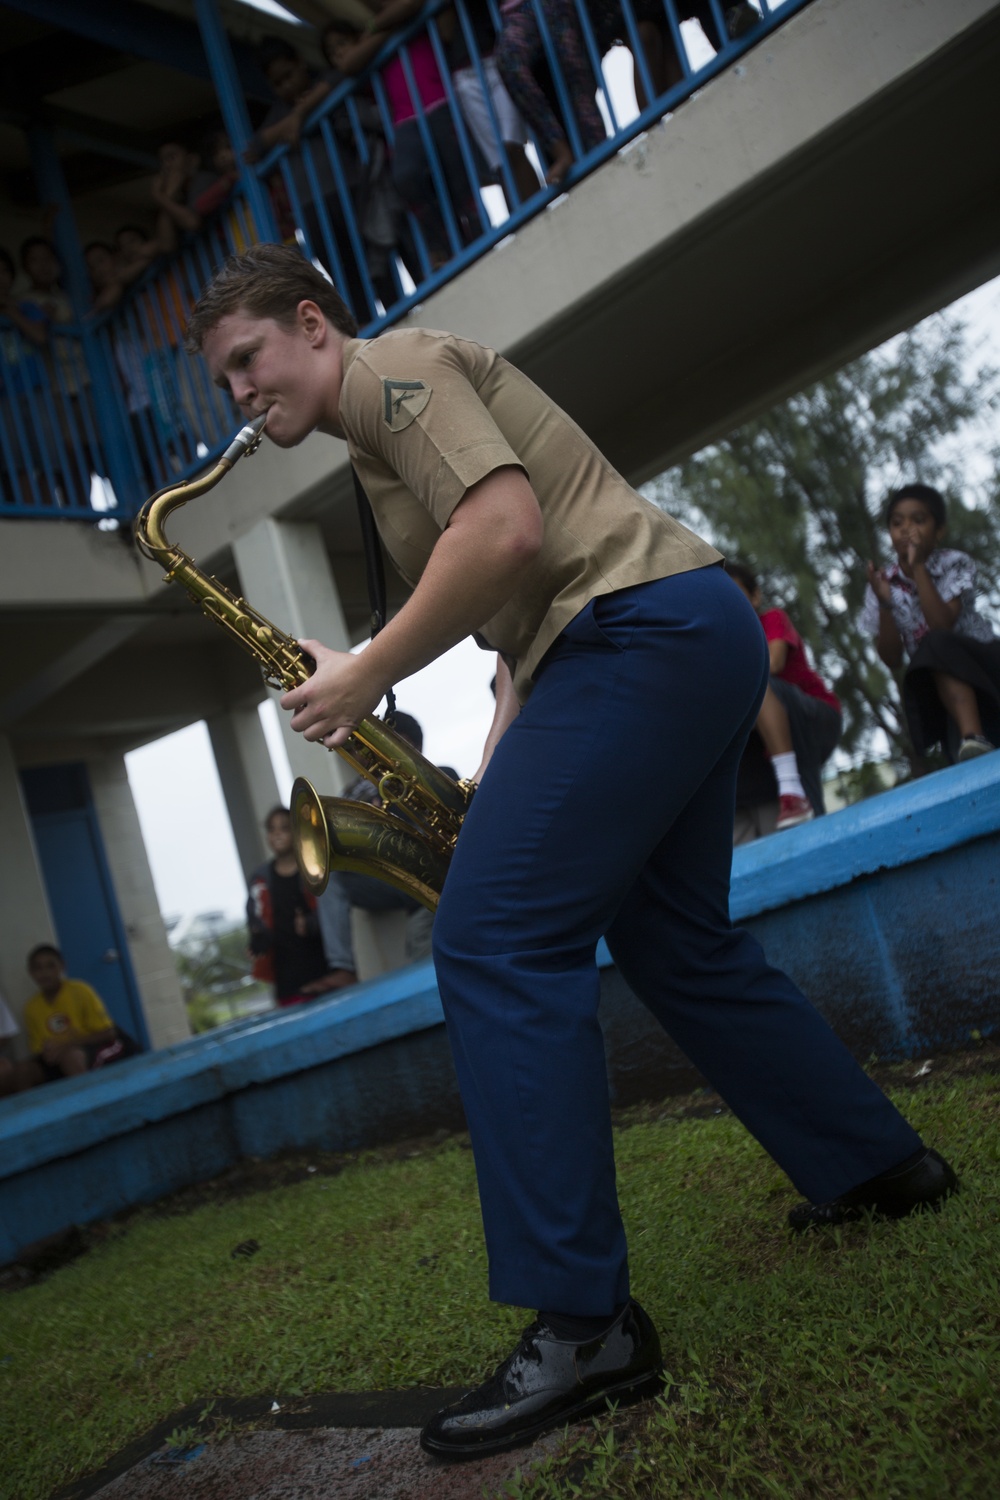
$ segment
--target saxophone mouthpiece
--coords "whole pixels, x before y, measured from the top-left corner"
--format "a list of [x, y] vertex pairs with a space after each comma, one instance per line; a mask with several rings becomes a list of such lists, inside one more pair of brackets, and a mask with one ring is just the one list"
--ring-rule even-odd
[[265, 411], [256, 417], [239, 431], [221, 457], [220, 462], [227, 462], [230, 466], [243, 456], [253, 454], [259, 445], [268, 415]]

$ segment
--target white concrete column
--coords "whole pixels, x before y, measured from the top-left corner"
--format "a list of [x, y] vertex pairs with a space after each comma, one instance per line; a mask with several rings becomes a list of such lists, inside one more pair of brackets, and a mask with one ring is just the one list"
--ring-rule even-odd
[[[321, 531], [315, 523], [282, 521], [267, 517], [232, 543], [242, 593], [251, 605], [292, 637], [318, 639], [332, 649], [350, 650], [345, 619]], [[307, 777], [321, 794], [338, 795], [353, 777], [349, 767], [340, 757], [306, 741], [289, 728], [289, 715], [282, 713], [279, 717], [293, 775]]]
[[86, 763], [97, 817], [152, 1046], [158, 1049], [189, 1037], [190, 1027], [174, 960], [162, 920], [138, 818], [127, 777], [124, 756], [114, 754], [88, 758]]
[[258, 711], [254, 708], [229, 710], [206, 720], [216, 764], [242, 868], [248, 877], [257, 866], [270, 857], [263, 826], [267, 814], [279, 801], [278, 787]]
[[[0, 990], [19, 1025], [23, 1025], [23, 1006], [34, 988], [26, 971], [25, 961], [28, 951], [37, 944], [58, 942], [39, 863], [31, 825], [22, 792], [16, 763], [8, 737], [0, 733]], [[27, 1052], [22, 1033], [18, 1050], [22, 1056]]]

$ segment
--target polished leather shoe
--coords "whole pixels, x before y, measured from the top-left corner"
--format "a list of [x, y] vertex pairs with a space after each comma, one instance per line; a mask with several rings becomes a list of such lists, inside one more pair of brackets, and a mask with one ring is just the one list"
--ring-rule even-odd
[[442, 1457], [471, 1458], [504, 1451], [531, 1441], [549, 1429], [577, 1421], [603, 1408], [609, 1402], [624, 1404], [657, 1394], [662, 1386], [662, 1357], [658, 1336], [650, 1318], [636, 1302], [630, 1301], [612, 1325], [599, 1337], [583, 1344], [559, 1340], [542, 1320], [526, 1328], [518, 1346], [486, 1382], [434, 1416], [421, 1433], [420, 1443], [426, 1452]]
[[792, 1230], [798, 1233], [817, 1227], [836, 1226], [861, 1219], [867, 1214], [896, 1219], [924, 1210], [937, 1211], [946, 1198], [959, 1190], [958, 1179], [948, 1163], [933, 1149], [926, 1149], [895, 1168], [870, 1179], [831, 1202], [818, 1204], [805, 1202], [795, 1206], [787, 1217]]

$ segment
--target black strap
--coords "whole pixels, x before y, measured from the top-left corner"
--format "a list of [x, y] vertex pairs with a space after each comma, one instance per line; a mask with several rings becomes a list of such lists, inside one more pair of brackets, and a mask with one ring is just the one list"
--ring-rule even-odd
[[[384, 562], [381, 543], [369, 500], [356, 469], [352, 466], [352, 475], [365, 554], [367, 586], [371, 611], [370, 632], [372, 641], [384, 626], [386, 617], [386, 588]], [[396, 711], [396, 702], [393, 688], [386, 690], [387, 709], [384, 721], [391, 727], [394, 722]]]

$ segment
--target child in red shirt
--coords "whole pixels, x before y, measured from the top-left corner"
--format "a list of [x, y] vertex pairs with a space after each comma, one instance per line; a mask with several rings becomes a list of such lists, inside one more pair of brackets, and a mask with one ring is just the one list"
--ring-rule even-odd
[[[804, 644], [788, 615], [778, 608], [758, 614], [769, 646], [772, 676], [756, 724], [777, 788], [778, 805], [775, 831], [795, 826], [825, 812], [820, 771], [839, 739], [841, 728], [840, 702], [811, 666]], [[761, 593], [755, 574], [741, 563], [726, 563], [726, 570], [759, 612]], [[773, 795], [758, 798], [761, 802], [773, 801]]]

